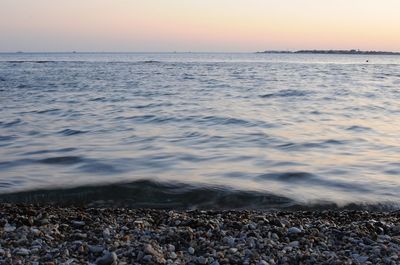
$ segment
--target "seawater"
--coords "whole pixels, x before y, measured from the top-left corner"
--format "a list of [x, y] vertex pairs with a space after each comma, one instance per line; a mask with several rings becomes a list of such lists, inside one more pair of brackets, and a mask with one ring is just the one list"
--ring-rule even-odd
[[2, 201], [94, 203], [138, 207], [187, 208], [262, 208], [322, 205], [336, 206], [365, 205], [398, 207], [400, 200], [400, 56], [261, 54], [152, 53], [79, 54], [0, 54], [0, 197]]

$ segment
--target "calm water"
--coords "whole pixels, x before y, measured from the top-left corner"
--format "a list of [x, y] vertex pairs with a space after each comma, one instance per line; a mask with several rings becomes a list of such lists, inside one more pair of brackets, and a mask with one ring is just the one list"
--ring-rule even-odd
[[400, 200], [400, 56], [281, 55], [251, 54], [0, 54], [0, 191], [2, 200], [24, 200], [79, 201], [139, 206], [170, 207], [242, 207], [262, 208], [331, 203], [341, 206], [355, 203], [398, 207]]

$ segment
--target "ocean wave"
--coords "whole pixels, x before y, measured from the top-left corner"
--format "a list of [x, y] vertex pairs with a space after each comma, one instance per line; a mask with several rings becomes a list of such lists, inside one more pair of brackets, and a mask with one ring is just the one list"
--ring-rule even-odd
[[0, 121], [0, 127], [6, 128], [16, 126], [14, 125], [18, 125], [22, 123], [22, 120], [18, 118], [17, 119], [10, 121]]
[[142, 115], [127, 117], [119, 117], [118, 119], [130, 120], [138, 122], [149, 123], [166, 123], [170, 122], [175, 123], [180, 123], [185, 122], [209, 125], [224, 125], [228, 126], [233, 125], [248, 127], [256, 127], [258, 126], [268, 128], [273, 126], [263, 121], [251, 120], [246, 120], [238, 118], [231, 117], [215, 116], [186, 116], [182, 117], [170, 116], [166, 116], [147, 114], [149, 115]]
[[7, 141], [11, 141], [16, 139], [18, 137], [14, 135], [0, 135], [0, 142]]
[[77, 149], [72, 147], [70, 148], [52, 149], [45, 149], [34, 151], [26, 152], [21, 155], [25, 155], [24, 156], [38, 155], [52, 153], [65, 153], [74, 151]]
[[[214, 186], [206, 185], [198, 186], [175, 182], [159, 182], [147, 180], [139, 180], [133, 182], [115, 183], [103, 185], [90, 185], [73, 188], [58, 188], [9, 193], [0, 195], [0, 202], [27, 203], [41, 204], [42, 203], [69, 206], [112, 207], [145, 208], [172, 209], [234, 209], [261, 210], [282, 209], [291, 210], [331, 209], [335, 208], [340, 209], [368, 209], [372, 210], [393, 209], [399, 209], [399, 205], [393, 202], [383, 202], [375, 204], [367, 203], [351, 203], [339, 206], [333, 202], [318, 200], [306, 204], [297, 202], [292, 199], [270, 193], [240, 190], [231, 189], [223, 186]], [[0, 184], [7, 188], [7, 183]]]
[[144, 60], [146, 61], [141, 61], [137, 63], [152, 64], [157, 64], [161, 63], [161, 61], [153, 60]]
[[346, 130], [351, 131], [361, 132], [368, 131], [372, 131], [372, 128], [364, 126], [354, 125], [353, 126], [347, 127]]
[[88, 132], [80, 130], [69, 129], [65, 129], [59, 132], [59, 133], [66, 136], [70, 136], [86, 133]]
[[371, 189], [360, 183], [349, 181], [343, 182], [345, 181], [340, 181], [336, 179], [332, 180], [325, 178], [324, 179], [317, 175], [305, 172], [284, 172], [280, 173], [272, 173], [262, 174], [256, 177], [256, 179], [266, 181], [277, 181], [287, 183], [305, 183], [309, 186], [318, 186], [327, 188], [336, 189], [343, 191], [364, 192], [371, 192]]
[[41, 159], [37, 161], [39, 163], [55, 165], [70, 165], [80, 163], [84, 161], [82, 157], [78, 156], [58, 156], [56, 157], [52, 157]]
[[275, 146], [279, 149], [288, 150], [294, 150], [311, 149], [324, 148], [328, 148], [332, 146], [343, 145], [348, 144], [348, 141], [344, 140], [330, 139], [326, 140], [325, 140], [314, 142], [308, 142], [300, 143], [286, 142]]
[[51, 108], [49, 109], [39, 110], [33, 111], [34, 113], [41, 114], [45, 114], [50, 113], [59, 112], [62, 110], [58, 108]]
[[285, 89], [286, 90], [281, 90], [275, 93], [272, 93], [261, 95], [258, 97], [265, 98], [269, 98], [284, 97], [282, 98], [289, 97], [305, 97], [310, 95], [312, 93], [308, 91], [299, 90]]

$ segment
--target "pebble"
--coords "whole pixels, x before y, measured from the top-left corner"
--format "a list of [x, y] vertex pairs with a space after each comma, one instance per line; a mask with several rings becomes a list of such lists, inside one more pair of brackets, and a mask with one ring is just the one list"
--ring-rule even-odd
[[237, 253], [238, 249], [236, 248], [230, 248], [229, 251], [232, 255], [233, 254]]
[[195, 252], [194, 248], [190, 247], [188, 249], [188, 253], [191, 255], [193, 255]]
[[153, 256], [160, 256], [160, 253], [159, 253], [154, 249], [152, 245], [148, 244], [146, 244], [144, 250], [144, 252]]
[[96, 264], [99, 265], [116, 265], [118, 260], [117, 256], [115, 252], [111, 252], [107, 253], [102, 257], [96, 260]]
[[175, 250], [175, 246], [171, 244], [169, 244], [168, 247], [168, 251], [170, 252], [174, 252]]
[[77, 227], [81, 227], [85, 226], [85, 222], [83, 221], [74, 221], [70, 222], [73, 223], [71, 224]]
[[105, 238], [109, 238], [111, 234], [109, 228], [105, 228], [103, 231], [103, 237]]
[[18, 248], [20, 249], [16, 249], [15, 254], [17, 255], [26, 256], [30, 254], [30, 250], [29, 250], [25, 248]]
[[38, 236], [42, 233], [41, 232], [39, 229], [35, 228], [31, 228], [30, 230], [33, 235]]
[[255, 230], [257, 227], [257, 225], [253, 223], [251, 223], [250, 225], [249, 223], [249, 227], [251, 230]]
[[94, 246], [90, 245], [88, 246], [89, 252], [94, 253], [102, 253], [104, 249], [102, 246]]
[[229, 246], [233, 247], [235, 244], [235, 238], [231, 237], [233, 236], [227, 236], [229, 237], [225, 237], [224, 240]]
[[[0, 264], [41, 264], [45, 265], [62, 264], [66, 265], [79, 264], [121, 265], [136, 264], [214, 264], [258, 264], [262, 265], [291, 264], [299, 264], [299, 257], [302, 264], [399, 264], [400, 242], [400, 232], [397, 228], [400, 223], [400, 215], [396, 212], [340, 211], [257, 212], [247, 211], [171, 211], [144, 209], [116, 209], [64, 208], [60, 207], [20, 205], [16, 206], [0, 204], [0, 221], [3, 229], [0, 233]], [[27, 222], [18, 220], [32, 220]]]
[[357, 254], [353, 254], [352, 257], [360, 263], [363, 264], [370, 258], [368, 256], [364, 256]]
[[6, 223], [4, 227], [4, 232], [14, 232], [16, 229], [16, 227], [7, 223]]
[[86, 239], [87, 238], [87, 234], [83, 233], [75, 233], [74, 236], [79, 239]]
[[287, 233], [290, 235], [296, 234], [300, 234], [302, 232], [299, 228], [295, 227], [291, 227], [289, 228]]
[[201, 256], [197, 258], [197, 262], [200, 264], [207, 264], [208, 263], [208, 259], [202, 256]]

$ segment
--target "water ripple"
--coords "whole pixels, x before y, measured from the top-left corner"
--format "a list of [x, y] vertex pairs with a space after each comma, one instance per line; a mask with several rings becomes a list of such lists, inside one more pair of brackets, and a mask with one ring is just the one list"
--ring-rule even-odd
[[291, 97], [305, 97], [310, 95], [310, 92], [306, 91], [298, 90], [287, 89], [285, 90], [280, 90], [279, 92], [260, 95], [261, 98], [269, 98], [284, 97], [282, 98]]
[[65, 136], [69, 136], [81, 134], [86, 133], [86, 131], [77, 130], [69, 129], [65, 129], [61, 131], [58, 133], [65, 135]]
[[0, 194], [29, 191], [11, 197], [20, 200], [29, 198], [61, 201], [64, 197], [76, 203], [81, 197], [91, 202], [109, 198], [117, 205], [128, 200], [130, 206], [185, 207], [286, 207], [290, 205], [311, 205], [321, 201], [340, 206], [354, 204], [385, 205], [400, 201], [399, 157], [400, 143], [398, 139], [400, 57], [378, 56], [368, 64], [359, 56], [341, 56], [229, 54], [0, 54], [0, 112]]
[[22, 120], [18, 118], [17, 119], [7, 122], [0, 121], [0, 127], [1, 127], [5, 128], [10, 127], [21, 124], [22, 122]]
[[39, 163], [55, 165], [69, 165], [81, 163], [84, 161], [82, 157], [76, 156], [59, 156], [57, 157], [51, 157], [42, 159], [37, 161]]

